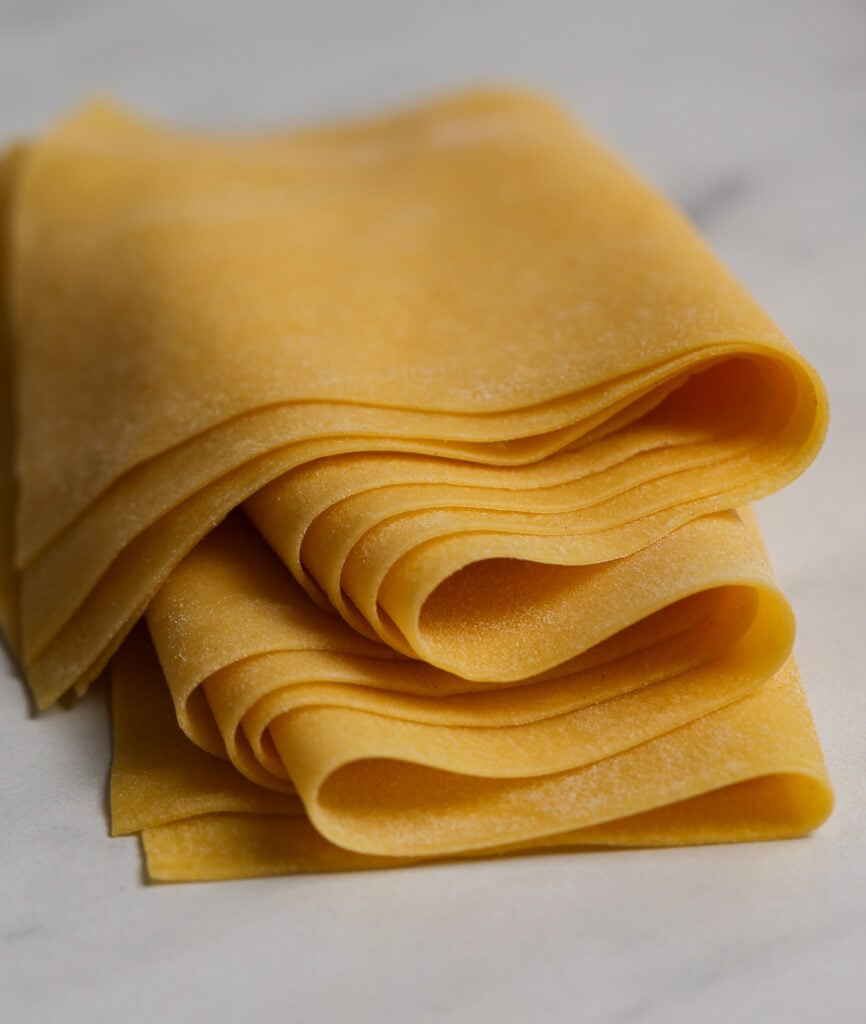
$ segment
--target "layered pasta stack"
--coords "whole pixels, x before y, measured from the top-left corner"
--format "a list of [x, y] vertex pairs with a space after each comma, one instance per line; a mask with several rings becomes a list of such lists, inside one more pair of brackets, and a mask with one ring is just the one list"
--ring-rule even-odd
[[373, 121], [257, 137], [205, 138], [151, 124], [106, 103], [91, 104], [6, 157], [3, 171], [4, 389], [3, 627], [40, 708], [87, 687], [111, 663], [114, 745], [111, 790], [112, 831], [141, 834], [151, 879], [181, 880], [385, 866], [549, 847], [650, 846], [780, 838], [806, 834], [829, 814], [833, 795], [792, 654], [794, 617], [770, 570], [746, 504], [787, 484], [817, 455], [827, 423], [826, 395], [816, 374], [675, 211], [547, 99], [518, 91], [468, 92]]

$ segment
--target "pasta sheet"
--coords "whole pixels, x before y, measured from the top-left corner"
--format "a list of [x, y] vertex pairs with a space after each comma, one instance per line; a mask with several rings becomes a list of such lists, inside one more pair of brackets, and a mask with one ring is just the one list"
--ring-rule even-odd
[[833, 798], [792, 655], [793, 615], [770, 572], [748, 514], [731, 510], [786, 485], [815, 458], [827, 426], [827, 400], [818, 376], [673, 209], [546, 98], [512, 90], [463, 93], [372, 121], [265, 136], [206, 138], [152, 124], [107, 103], [90, 104], [6, 158], [2, 168], [4, 453], [0, 618], [40, 708], [88, 686], [113, 657], [112, 830], [142, 833], [151, 878], [175, 880], [384, 866], [541, 847], [697, 843], [800, 836], [827, 817]]
[[[421, 605], [458, 568], [496, 557], [529, 564], [584, 565], [627, 555], [697, 516], [752, 500], [785, 484], [814, 458], [826, 427], [826, 400], [818, 377], [674, 210], [552, 104], [534, 95], [492, 91], [463, 94], [370, 123], [249, 139], [208, 139], [163, 129], [101, 104], [84, 108], [28, 148], [18, 176], [12, 222], [10, 313], [16, 344], [18, 421], [16, 562], [21, 574], [20, 640], [23, 660], [40, 707], [94, 678], [176, 564], [229, 510], [252, 496], [250, 513], [311, 593], [328, 597], [355, 628], [457, 673], [485, 674], [485, 666], [460, 661], [460, 646], [423, 630]], [[514, 663], [514, 672], [535, 671], [541, 663]], [[541, 660], [563, 659], [564, 646]]]

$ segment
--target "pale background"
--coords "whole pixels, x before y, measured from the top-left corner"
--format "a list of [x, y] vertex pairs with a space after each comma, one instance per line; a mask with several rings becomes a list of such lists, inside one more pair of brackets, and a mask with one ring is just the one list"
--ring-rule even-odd
[[839, 799], [829, 824], [809, 840], [747, 847], [551, 856], [368, 874], [164, 887], [142, 886], [136, 840], [108, 840], [104, 797], [110, 748], [103, 700], [33, 719], [21, 682], [0, 664], [0, 1019], [37, 1022], [172, 1021], [402, 1021], [765, 1022], [866, 1022], [866, 701], [860, 644], [866, 627], [864, 516], [864, 303], [866, 284], [866, 5], [862, 2], [469, 2], [206, 2], [89, 0], [0, 0], [0, 140], [39, 130], [86, 95], [100, 90], [188, 126], [251, 128], [369, 111], [462, 84], [504, 80], [547, 88], [562, 98], [691, 214], [723, 257], [821, 371], [830, 390], [834, 418], [826, 449], [807, 476], [759, 508], [777, 571], [798, 615], [800, 661]]

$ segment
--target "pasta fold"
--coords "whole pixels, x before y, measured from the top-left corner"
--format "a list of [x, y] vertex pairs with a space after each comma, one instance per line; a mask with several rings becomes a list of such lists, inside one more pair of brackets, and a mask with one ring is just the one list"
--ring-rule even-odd
[[827, 399], [818, 375], [708, 249], [684, 218], [553, 103], [529, 92], [469, 91], [366, 122], [249, 137], [202, 137], [153, 124], [108, 103], [91, 103], [6, 157], [0, 169], [2, 316], [0, 320], [0, 622], [40, 708], [86, 689], [112, 660], [114, 753], [111, 788], [112, 831], [141, 834], [152, 879], [179, 880], [375, 867], [552, 847], [669, 845], [778, 838], [805, 834], [831, 813], [832, 792], [792, 654], [794, 615], [771, 574], [747, 504], [791, 482], [817, 455], [828, 423]]
[[[817, 376], [675, 211], [548, 101], [525, 93], [468, 93], [369, 123], [253, 139], [208, 140], [158, 128], [103, 104], [86, 107], [29, 147], [19, 172], [12, 221], [9, 302], [16, 344], [18, 420], [16, 563], [21, 573], [20, 649], [40, 706], [92, 680], [180, 559], [233, 507], [252, 496], [251, 513], [293, 566], [306, 548], [308, 576], [359, 629], [426, 658], [432, 649], [392, 620], [415, 585], [418, 559], [434, 564], [437, 578], [491, 557], [559, 565], [589, 564], [627, 555], [697, 516], [753, 500], [789, 482], [815, 456], [826, 426], [826, 398]], [[339, 488], [316, 482], [319, 470], [341, 478]], [[304, 519], [279, 513], [299, 502]]]

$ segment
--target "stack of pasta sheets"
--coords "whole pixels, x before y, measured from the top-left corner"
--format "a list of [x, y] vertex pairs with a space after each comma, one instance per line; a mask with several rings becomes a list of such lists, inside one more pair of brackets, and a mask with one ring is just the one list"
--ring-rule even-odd
[[712, 843], [802, 836], [828, 816], [833, 795], [792, 654], [793, 615], [770, 570], [746, 505], [794, 479], [818, 453], [827, 422], [826, 397], [816, 374], [675, 211], [547, 99], [512, 91], [474, 91], [372, 121], [258, 137], [204, 138], [150, 124], [108, 104], [92, 104], [6, 157], [3, 173], [4, 380], [3, 625], [40, 708], [87, 687], [111, 662], [114, 744], [110, 805], [115, 834], [141, 833], [151, 879], [180, 880], [387, 866], [538, 848]]

